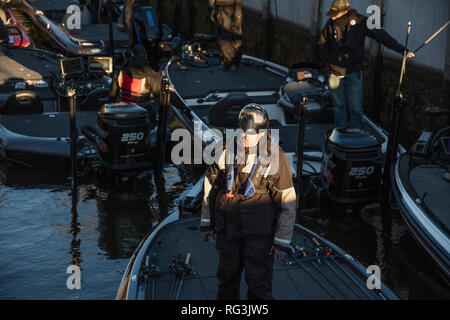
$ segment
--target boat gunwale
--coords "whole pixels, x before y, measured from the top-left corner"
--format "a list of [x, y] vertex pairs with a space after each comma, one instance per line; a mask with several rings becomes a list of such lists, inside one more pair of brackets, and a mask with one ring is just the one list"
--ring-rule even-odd
[[[446, 280], [450, 282], [449, 258], [448, 257], [450, 253], [445, 251], [445, 242], [447, 242], [447, 247], [450, 247], [450, 239], [443, 234], [443, 233], [427, 214], [425, 210], [414, 201], [407, 192], [400, 174], [400, 163], [403, 157], [395, 162], [394, 171], [391, 175], [391, 179], [393, 183], [393, 192], [399, 206], [400, 212], [407, 225], [410, 232], [413, 236], [421, 245], [436, 263], [446, 278]], [[438, 235], [441, 237], [441, 241], [436, 237], [433, 235]]]

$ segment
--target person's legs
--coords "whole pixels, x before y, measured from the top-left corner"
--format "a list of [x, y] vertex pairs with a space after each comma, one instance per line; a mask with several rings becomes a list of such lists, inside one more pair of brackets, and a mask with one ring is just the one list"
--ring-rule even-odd
[[220, 50], [221, 57], [223, 62], [223, 70], [230, 70], [230, 67], [234, 66], [236, 67], [240, 64], [241, 60], [241, 54], [239, 50], [242, 45], [242, 39], [236, 39], [236, 36], [232, 33], [223, 29], [219, 27], [217, 38], [218, 43]]
[[[348, 114], [347, 109], [346, 98], [345, 81], [344, 83], [345, 78], [341, 79], [334, 75], [330, 75], [330, 92], [333, 105], [335, 109], [335, 127], [346, 127], [348, 123]], [[331, 81], [339, 82], [334, 90]]]
[[242, 56], [240, 52], [240, 48], [242, 45], [242, 40], [233, 40], [232, 44], [234, 49], [234, 55], [232, 59], [231, 60], [231, 64], [237, 67], [240, 63], [242, 59]]
[[350, 74], [345, 77], [345, 87], [348, 109], [350, 113], [350, 120], [349, 127], [363, 127], [363, 76], [362, 71], [358, 71]]
[[223, 39], [219, 39], [218, 42], [220, 49], [221, 54], [224, 64], [230, 64], [231, 66], [233, 58], [235, 57], [236, 51], [231, 40]]
[[219, 285], [218, 289], [217, 298], [219, 300], [240, 300], [240, 291], [241, 275], [243, 267], [242, 256], [242, 248], [241, 239], [237, 239], [229, 241], [227, 240], [225, 235], [217, 234], [216, 247], [219, 253], [219, 262], [217, 272], [217, 277]]
[[245, 277], [248, 288], [248, 300], [273, 300], [272, 291], [273, 256], [269, 255], [270, 248], [272, 243], [272, 239], [266, 238], [261, 239], [245, 239], [243, 245], [243, 258], [245, 270]]

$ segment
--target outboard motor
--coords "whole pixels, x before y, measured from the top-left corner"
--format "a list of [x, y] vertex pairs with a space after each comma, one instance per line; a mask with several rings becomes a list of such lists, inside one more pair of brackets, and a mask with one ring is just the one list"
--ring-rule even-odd
[[379, 196], [381, 177], [382, 159], [381, 142], [364, 130], [357, 128], [336, 128], [327, 134], [323, 149], [321, 175], [321, 179], [325, 190], [330, 199], [334, 202], [349, 208], [359, 208], [369, 203], [377, 201]]
[[105, 104], [98, 113], [97, 125], [102, 130], [97, 130], [88, 126], [82, 127], [82, 133], [92, 142], [94, 142], [101, 162], [108, 171], [116, 175], [124, 177], [131, 176], [135, 176], [144, 171], [150, 168], [151, 164], [150, 154], [151, 142], [150, 134], [151, 122], [150, 116], [147, 110], [134, 104], [118, 103], [112, 104]]

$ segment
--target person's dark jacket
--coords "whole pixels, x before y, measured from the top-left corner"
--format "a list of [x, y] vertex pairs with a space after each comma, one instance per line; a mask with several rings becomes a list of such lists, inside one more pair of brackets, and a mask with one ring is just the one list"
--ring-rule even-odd
[[115, 71], [113, 77], [113, 81], [110, 88], [109, 96], [112, 98], [117, 98], [120, 88], [118, 80], [121, 69], [125, 70], [128, 75], [134, 78], [140, 78], [138, 79], [146, 78], [146, 89], [150, 91], [151, 95], [155, 96], [159, 96], [161, 87], [161, 75], [152, 69], [148, 66], [144, 66], [138, 67], [131, 63], [127, 63], [123, 68]]
[[343, 76], [348, 73], [364, 70], [365, 37], [367, 36], [379, 42], [385, 46], [399, 53], [403, 54], [405, 48], [400, 44], [385, 31], [382, 29], [369, 29], [367, 25], [367, 17], [360, 14], [355, 10], [350, 10], [347, 14], [336, 20], [329, 19], [326, 24], [321, 34], [319, 43], [321, 56], [328, 64], [331, 73], [339, 76]]
[[[226, 164], [227, 150], [223, 151], [218, 162], [208, 168], [204, 181], [204, 195], [202, 203], [200, 228], [202, 232], [214, 230], [218, 233], [225, 233], [228, 240], [236, 236], [249, 237], [272, 236], [274, 245], [288, 248], [292, 238], [296, 214], [296, 194], [292, 180], [290, 165], [285, 153], [276, 145], [278, 152], [278, 158], [273, 159], [277, 164], [271, 162], [269, 166], [259, 163], [252, 181], [255, 188], [255, 194], [249, 198], [242, 195], [241, 191], [249, 177], [253, 165], [256, 159], [256, 154], [251, 157], [246, 153], [245, 164], [237, 164], [235, 180], [233, 187], [235, 197], [231, 199], [224, 195], [227, 191], [226, 178], [230, 166]], [[271, 143], [269, 138], [267, 150], [271, 150]]]

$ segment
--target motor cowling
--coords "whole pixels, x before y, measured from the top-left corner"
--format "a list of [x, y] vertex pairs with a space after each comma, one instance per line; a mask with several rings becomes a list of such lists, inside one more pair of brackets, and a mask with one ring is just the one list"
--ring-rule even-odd
[[378, 200], [381, 180], [382, 158], [381, 142], [375, 137], [369, 133], [359, 128], [337, 128], [327, 133], [323, 149], [321, 175], [321, 179], [325, 190], [330, 199], [334, 202], [349, 207], [359, 207]]
[[97, 125], [102, 131], [101, 138], [98, 138], [96, 147], [100, 158], [104, 166], [111, 171], [118, 173], [123, 176], [130, 176], [135, 175], [149, 168], [151, 164], [150, 154], [151, 142], [150, 134], [151, 124], [150, 116], [147, 110], [134, 104], [120, 103], [105, 104], [98, 113]]

